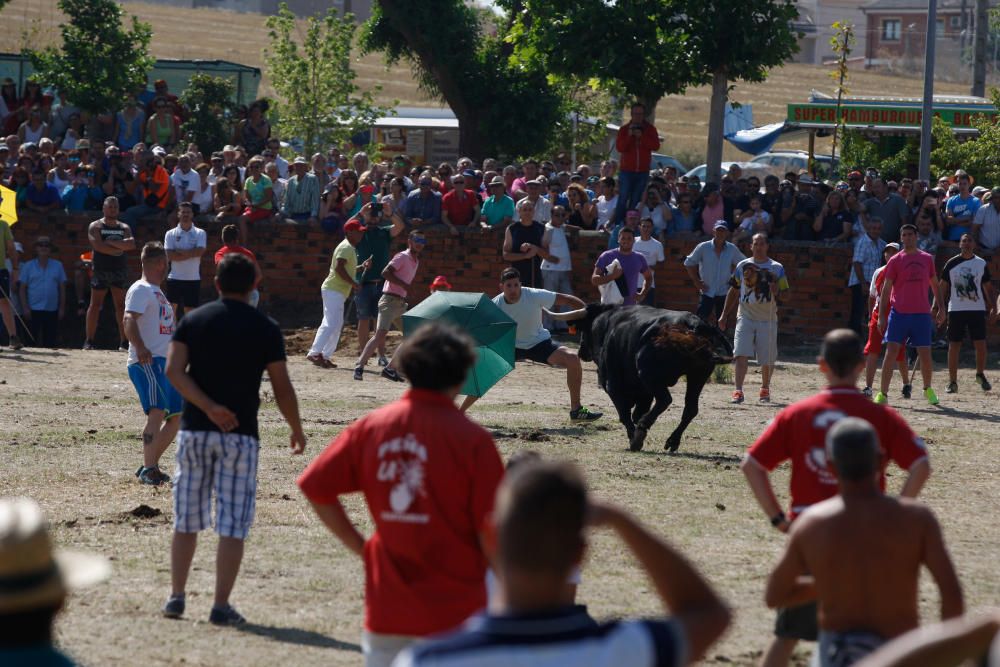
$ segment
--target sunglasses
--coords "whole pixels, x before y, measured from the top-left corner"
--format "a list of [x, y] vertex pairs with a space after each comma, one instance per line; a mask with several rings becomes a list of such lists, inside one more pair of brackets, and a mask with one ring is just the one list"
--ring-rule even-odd
[[70, 162], [80, 162], [81, 158], [79, 157], [72, 157], [68, 158]]
[[453, 184], [456, 185], [464, 185], [465, 183], [465, 181], [460, 180], [458, 181], [453, 181]]
[[415, 243], [419, 245], [424, 245], [427, 243], [426, 238], [420, 237], [415, 237], [411, 240]]
[[36, 247], [41, 248], [51, 248], [51, 244], [49, 243], [35, 243]]

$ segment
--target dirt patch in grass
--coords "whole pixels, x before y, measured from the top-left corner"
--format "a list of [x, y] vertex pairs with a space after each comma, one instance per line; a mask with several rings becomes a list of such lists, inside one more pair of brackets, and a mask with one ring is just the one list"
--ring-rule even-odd
[[[321, 526], [295, 487], [296, 476], [347, 423], [399, 396], [406, 387], [377, 377], [374, 361], [360, 383], [350, 377], [356, 348], [353, 336], [336, 358], [339, 368], [325, 371], [305, 362], [301, 348], [290, 356], [290, 371], [299, 394], [309, 445], [305, 457], [288, 454], [288, 434], [265, 382], [257, 512], [233, 601], [252, 623], [245, 631], [220, 630], [206, 623], [212, 596], [215, 536], [202, 536], [188, 589], [188, 613], [183, 621], [161, 619], [159, 609], [169, 591], [169, 552], [172, 497], [170, 489], [138, 485], [133, 472], [141, 460], [140, 430], [144, 421], [120, 353], [67, 351], [56, 362], [30, 349], [0, 356], [0, 473], [0, 495], [30, 495], [43, 505], [58, 545], [107, 554], [115, 567], [111, 581], [71, 599], [57, 626], [57, 643], [84, 665], [137, 664], [136, 637], [155, 637], [155, 650], [141, 652], [143, 662], [154, 665], [283, 664], [298, 665], [359, 665], [363, 599], [363, 566]], [[762, 604], [764, 582], [783, 542], [755, 504], [737, 465], [744, 450], [782, 406], [815, 392], [822, 384], [806, 350], [800, 358], [783, 357], [772, 387], [772, 404], [729, 405], [730, 385], [708, 384], [703, 393], [700, 412], [675, 455], [662, 449], [682, 409], [683, 385], [672, 392], [675, 402], [650, 432], [643, 453], [630, 453], [608, 397], [597, 388], [593, 364], [585, 364], [583, 403], [607, 416], [595, 425], [570, 423], [564, 372], [535, 364], [522, 364], [472, 408], [471, 415], [493, 433], [504, 458], [523, 448], [580, 464], [596, 494], [620, 502], [682, 549], [737, 611], [732, 629], [710, 652], [706, 664], [753, 665], [769, 640], [774, 617]], [[994, 518], [1000, 514], [1000, 464], [993, 450], [1000, 439], [995, 393], [983, 394], [974, 384], [972, 370], [962, 370], [958, 395], [941, 394], [942, 408], [900, 399], [895, 385], [889, 399], [929, 444], [934, 472], [922, 497], [937, 512], [961, 576], [970, 610], [995, 605], [1000, 596], [994, 556], [1000, 549]], [[578, 597], [598, 617], [658, 614], [661, 607], [650, 585], [620, 542], [603, 532], [594, 534]], [[925, 576], [920, 603], [925, 619], [937, 618], [937, 594]], [[346, 507], [366, 533], [372, 529], [360, 498], [350, 498]], [[787, 498], [787, 467], [773, 477], [779, 496]], [[760, 377], [752, 367], [746, 395], [754, 397]], [[897, 491], [904, 474], [890, 468], [889, 488]], [[175, 451], [173, 445], [163, 461], [170, 472]], [[801, 663], [810, 655], [808, 646], [798, 654]]]

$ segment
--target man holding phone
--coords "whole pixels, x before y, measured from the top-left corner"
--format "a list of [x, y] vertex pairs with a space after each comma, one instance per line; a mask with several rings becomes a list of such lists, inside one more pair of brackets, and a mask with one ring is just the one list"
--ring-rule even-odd
[[613, 222], [623, 221], [625, 212], [637, 208], [649, 178], [649, 171], [652, 152], [660, 149], [660, 141], [655, 127], [645, 120], [646, 109], [643, 104], [638, 102], [632, 105], [630, 122], [619, 129], [616, 139], [616, 147], [621, 157], [618, 201], [614, 215]]

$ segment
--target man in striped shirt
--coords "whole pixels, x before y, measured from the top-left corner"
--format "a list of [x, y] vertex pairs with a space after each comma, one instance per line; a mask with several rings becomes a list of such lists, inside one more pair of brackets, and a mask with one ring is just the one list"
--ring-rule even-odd
[[[508, 474], [498, 491], [492, 519], [483, 532], [482, 541], [491, 555], [502, 592], [500, 608], [469, 620], [463, 629], [452, 635], [409, 648], [397, 657], [393, 667], [432, 665], [439, 667], [521, 665], [552, 667], [574, 665], [680, 666], [694, 663], [719, 638], [729, 624], [729, 610], [687, 560], [622, 509], [590, 499], [579, 471], [569, 464], [539, 463], [521, 466]], [[586, 546], [586, 527], [609, 527], [626, 544], [646, 571], [670, 616], [645, 620], [616, 620], [597, 625], [584, 609], [566, 598], [566, 582], [571, 572], [582, 563]]]

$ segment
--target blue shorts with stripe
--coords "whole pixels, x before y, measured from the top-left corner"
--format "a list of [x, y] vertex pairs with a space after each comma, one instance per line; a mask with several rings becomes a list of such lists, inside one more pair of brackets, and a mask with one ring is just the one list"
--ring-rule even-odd
[[890, 343], [907, 344], [914, 347], [927, 347], [931, 345], [932, 340], [935, 329], [934, 321], [929, 313], [900, 313], [891, 309], [883, 342]]
[[183, 398], [169, 382], [165, 374], [165, 365], [166, 359], [162, 357], [154, 357], [151, 364], [129, 364], [127, 368], [129, 377], [138, 393], [144, 413], [148, 414], [151, 409], [159, 409], [164, 411], [165, 418], [180, 415], [183, 407]]
[[255, 437], [243, 434], [212, 431], [182, 431], [178, 433], [177, 464], [173, 480], [174, 502], [174, 530], [183, 533], [195, 533], [212, 526], [212, 495], [216, 496], [215, 529], [220, 536], [245, 539], [254, 520], [259, 443]]

